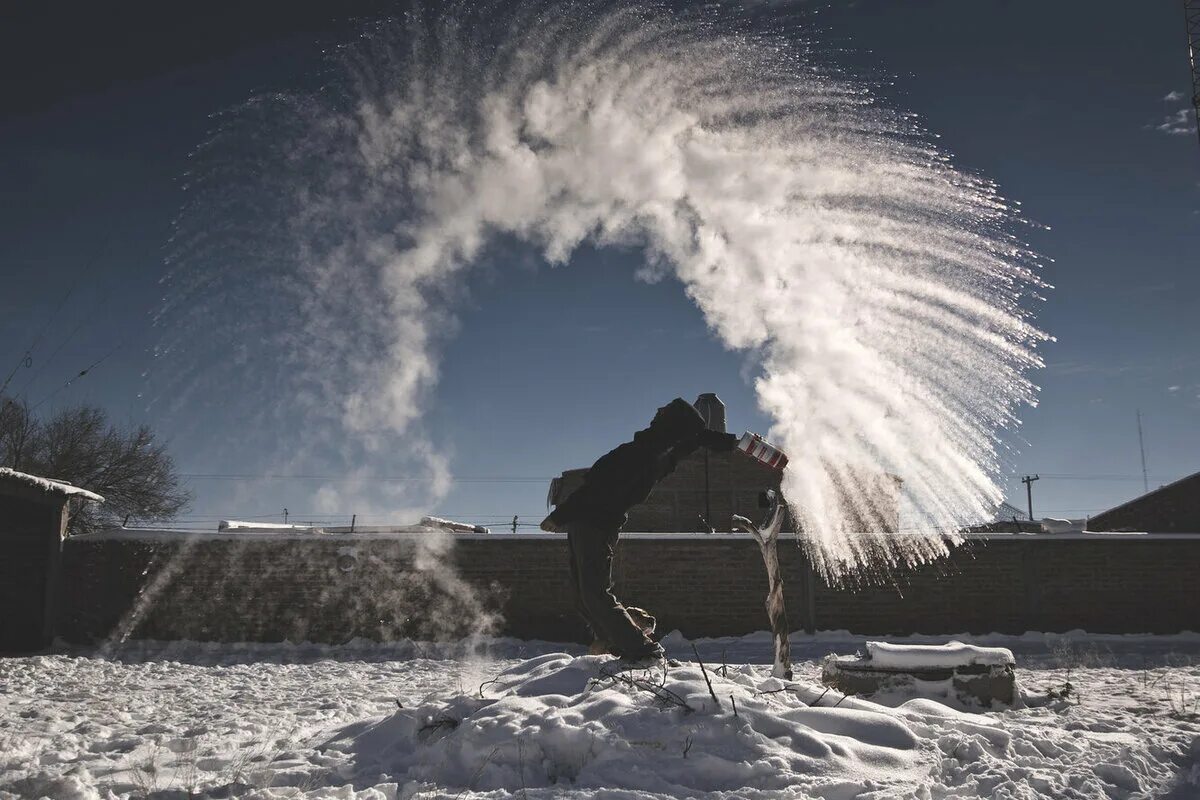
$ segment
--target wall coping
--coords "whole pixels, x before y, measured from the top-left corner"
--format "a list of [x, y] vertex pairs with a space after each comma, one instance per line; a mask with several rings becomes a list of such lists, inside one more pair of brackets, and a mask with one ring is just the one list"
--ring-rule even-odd
[[[148, 541], [213, 540], [270, 540], [335, 541], [343, 544], [355, 541], [378, 540], [411, 540], [430, 537], [446, 537], [453, 541], [465, 540], [480, 541], [506, 540], [521, 541], [545, 541], [566, 540], [566, 534], [496, 532], [488, 534], [464, 533], [432, 530], [415, 532], [411, 531], [320, 532], [287, 530], [275, 531], [203, 531], [163, 528], [117, 528], [70, 536], [71, 541], [140, 540]], [[1065, 533], [1026, 533], [1006, 532], [964, 533], [959, 536], [965, 540], [1027, 541], [1032, 542], [1077, 541], [1099, 541], [1200, 540], [1200, 533], [1097, 532], [1084, 531]], [[753, 540], [747, 533], [622, 532], [621, 539], [705, 541]], [[792, 534], [782, 534], [781, 541], [793, 540]], [[901, 537], [913, 535], [900, 533], [893, 536]]]

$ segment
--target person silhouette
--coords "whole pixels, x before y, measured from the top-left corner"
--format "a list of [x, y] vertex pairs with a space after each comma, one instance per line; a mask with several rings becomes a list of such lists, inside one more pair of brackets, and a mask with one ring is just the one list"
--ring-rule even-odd
[[659, 408], [649, 426], [635, 433], [632, 439], [600, 457], [587, 472], [583, 484], [554, 509], [541, 524], [542, 531], [568, 533], [570, 580], [576, 608], [598, 640], [606, 642], [611, 652], [628, 661], [663, 656], [663, 650], [629, 614], [613, 593], [611, 570], [620, 531], [630, 508], [644, 501], [656, 484], [675, 469], [678, 462], [701, 446], [720, 452], [730, 452], [737, 444], [737, 436], [706, 428], [699, 411], [680, 397]]

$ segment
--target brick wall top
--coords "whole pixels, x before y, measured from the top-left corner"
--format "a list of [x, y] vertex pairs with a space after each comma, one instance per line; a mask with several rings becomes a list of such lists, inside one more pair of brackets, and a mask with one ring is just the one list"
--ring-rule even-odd
[[[412, 540], [428, 537], [444, 537], [448, 542], [467, 541], [542, 541], [565, 540], [567, 535], [541, 532], [513, 533], [500, 531], [489, 534], [439, 532], [398, 532], [318, 533], [299, 531], [282, 533], [250, 531], [231, 532], [136, 528], [120, 528], [73, 536], [71, 540], [83, 542], [114, 540], [158, 540], [173, 542], [195, 539], [234, 540], [299, 540], [336, 542], [341, 545], [351, 545], [357, 541], [386, 540]], [[980, 532], [959, 534], [963, 540], [987, 540], [1044, 543], [1070, 541], [1095, 541], [1130, 542], [1165, 539], [1200, 539], [1200, 531], [1173, 533], [1083, 531], [1057, 534], [1039, 534], [1000, 532]], [[738, 532], [703, 533], [699, 532], [621, 531], [621, 539], [704, 540], [751, 540], [750, 534]], [[913, 534], [896, 533], [892, 535], [898, 538]], [[793, 536], [788, 534], [780, 540], [791, 541]], [[803, 542], [807, 538], [801, 534], [797, 537]]]

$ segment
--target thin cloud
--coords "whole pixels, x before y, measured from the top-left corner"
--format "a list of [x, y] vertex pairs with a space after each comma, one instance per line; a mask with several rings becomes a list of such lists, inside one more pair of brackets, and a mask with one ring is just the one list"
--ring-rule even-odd
[[1129, 364], [1084, 362], [1080, 361], [1066, 361], [1045, 364], [1047, 372], [1065, 376], [1085, 376], [1089, 375], [1110, 376], [1119, 376], [1138, 369], [1136, 365]]
[[[1155, 357], [1147, 356], [1120, 360], [1109, 359], [1099, 360], [1074, 359], [1046, 363], [1046, 372], [1058, 376], [1095, 376], [1099, 377], [1128, 376], [1139, 380], [1162, 371], [1187, 369], [1200, 365], [1200, 358], [1191, 357], [1185, 359], [1174, 356]], [[1169, 373], [1168, 378], [1175, 377], [1175, 373]]]
[[1162, 97], [1162, 102], [1171, 104], [1183, 102], [1183, 106], [1167, 114], [1157, 123], [1151, 123], [1144, 126], [1168, 135], [1192, 135], [1196, 133], [1195, 120], [1191, 105], [1187, 103], [1184, 92], [1177, 90], [1172, 90]]
[[1188, 108], [1183, 108], [1165, 117], [1159, 124], [1154, 126], [1156, 130], [1171, 135], [1187, 135], [1196, 133], [1196, 128], [1192, 123], [1192, 111]]

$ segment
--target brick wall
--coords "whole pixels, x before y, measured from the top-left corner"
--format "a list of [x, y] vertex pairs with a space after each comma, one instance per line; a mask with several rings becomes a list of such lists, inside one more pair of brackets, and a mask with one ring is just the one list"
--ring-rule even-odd
[[73, 537], [64, 546], [64, 580], [58, 634], [69, 641], [91, 641], [117, 634], [140, 638], [239, 641], [301, 641], [340, 642], [359, 637], [386, 641], [399, 638], [439, 639], [495, 630], [489, 619], [501, 606], [505, 588], [494, 578], [519, 582], [531, 572], [523, 566], [493, 575], [486, 560], [465, 559], [460, 568], [455, 556], [472, 555], [470, 547], [437, 554], [418, 548], [416, 537], [364, 538], [345, 536], [269, 537], [236, 534], [221, 536], [180, 536], [178, 542], [136, 535]]
[[[449, 638], [480, 631], [554, 640], [582, 640], [585, 632], [572, 609], [566, 574], [566, 541], [560, 536], [363, 535], [257, 536], [250, 534], [200, 535], [175, 540], [128, 533], [70, 538], [65, 545], [59, 635], [68, 641], [89, 642], [111, 637], [245, 641], [301, 640], [339, 642], [354, 638]], [[789, 539], [779, 544], [789, 619], [792, 629], [846, 629], [863, 634], [1023, 632], [1027, 630], [1167, 633], [1200, 629], [1200, 537], [1010, 537], [974, 538], [945, 559], [860, 585], [832, 586], [812, 573], [803, 551]], [[766, 579], [757, 546], [748, 537], [637, 535], [623, 537], [616, 564], [618, 595], [657, 614], [662, 630], [680, 629], [687, 636], [733, 635], [765, 629]], [[419, 542], [448, 546], [437, 554]]]

